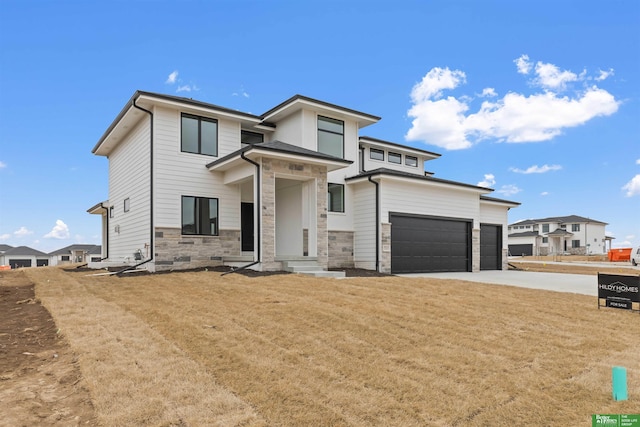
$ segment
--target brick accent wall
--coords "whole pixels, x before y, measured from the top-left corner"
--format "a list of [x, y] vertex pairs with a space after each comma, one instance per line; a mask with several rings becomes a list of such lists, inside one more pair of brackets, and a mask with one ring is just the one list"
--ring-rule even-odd
[[222, 259], [226, 256], [237, 256], [241, 255], [240, 236], [240, 230], [220, 230], [219, 236], [182, 236], [180, 228], [156, 228], [155, 237], [155, 255], [154, 259], [155, 271], [177, 270], [222, 265]]
[[348, 231], [328, 231], [328, 264], [329, 268], [354, 268], [354, 232]]

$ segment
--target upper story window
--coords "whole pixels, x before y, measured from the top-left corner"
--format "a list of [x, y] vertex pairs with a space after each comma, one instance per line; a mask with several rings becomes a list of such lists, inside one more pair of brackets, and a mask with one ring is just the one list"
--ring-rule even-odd
[[182, 234], [187, 235], [218, 235], [218, 198], [213, 198], [186, 196], [182, 196]]
[[329, 212], [344, 212], [344, 184], [338, 184], [328, 183], [328, 198], [327, 203]]
[[418, 161], [417, 157], [411, 156], [405, 156], [405, 165], [413, 167], [417, 167], [418, 165]]
[[373, 148], [370, 148], [370, 158], [374, 160], [379, 160], [384, 161], [384, 151], [382, 150], [377, 149]]
[[572, 232], [579, 232], [580, 230], [580, 224], [572, 224]]
[[217, 120], [183, 113], [181, 117], [181, 151], [191, 153], [217, 156], [218, 148], [218, 124]]
[[264, 142], [264, 135], [260, 133], [242, 130], [241, 133], [241, 143], [243, 147], [249, 145], [251, 145]]
[[542, 227], [542, 232], [544, 233], [548, 233], [549, 231], [549, 224], [543, 224]]
[[341, 158], [344, 158], [344, 122], [339, 120], [318, 116], [318, 136], [317, 138], [318, 152]]
[[390, 163], [401, 164], [402, 162], [402, 155], [398, 153], [390, 152], [388, 154], [388, 160]]

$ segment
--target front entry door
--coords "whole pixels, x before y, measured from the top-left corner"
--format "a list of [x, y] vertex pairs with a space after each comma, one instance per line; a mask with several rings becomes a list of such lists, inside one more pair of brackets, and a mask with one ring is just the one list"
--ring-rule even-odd
[[247, 203], [243, 202], [241, 205], [241, 250], [244, 252], [250, 252], [254, 251], [254, 203]]

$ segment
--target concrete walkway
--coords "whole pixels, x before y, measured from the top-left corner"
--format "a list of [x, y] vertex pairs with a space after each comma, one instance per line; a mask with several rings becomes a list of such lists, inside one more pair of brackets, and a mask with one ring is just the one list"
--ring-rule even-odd
[[[429, 273], [401, 274], [397, 276], [408, 277], [417, 277], [451, 279], [494, 284], [507, 285], [530, 288], [597, 296], [598, 292], [596, 275], [586, 275], [559, 273], [535, 272], [516, 270], [507, 270], [505, 271], [482, 271], [475, 273], [464, 272], [444, 273]], [[526, 261], [517, 257], [510, 257], [508, 261], [545, 264], [578, 265], [602, 268], [602, 273], [606, 273], [608, 269], [613, 269], [622, 267], [637, 270], [640, 276], [640, 266], [633, 267], [629, 262], [604, 263], [597, 263], [589, 262], [579, 263], [536, 261]], [[617, 274], [614, 270], [610, 274]]]

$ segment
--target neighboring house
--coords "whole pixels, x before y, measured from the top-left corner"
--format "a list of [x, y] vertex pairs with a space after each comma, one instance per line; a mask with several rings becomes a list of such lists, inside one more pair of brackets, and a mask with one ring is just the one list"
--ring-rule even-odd
[[97, 268], [107, 264], [134, 265], [153, 271], [220, 265], [249, 266], [260, 271], [288, 269], [295, 261], [309, 261], [311, 269], [361, 268], [394, 273], [448, 271], [472, 271], [507, 268], [507, 212], [520, 203], [488, 197], [492, 189], [437, 178], [425, 170], [425, 163], [441, 156], [432, 152], [360, 135], [360, 130], [379, 121], [379, 117], [307, 97], [296, 95], [259, 116], [185, 98], [139, 91], [135, 93], [91, 151], [95, 154], [109, 158], [109, 198], [87, 210], [102, 216], [103, 262], [89, 264]]
[[26, 267], [45, 266], [49, 265], [49, 256], [45, 253], [26, 246], [12, 247], [8, 245], [0, 245], [0, 265], [9, 265], [12, 269]]
[[73, 244], [50, 253], [49, 252], [50, 260], [50, 265], [53, 266], [66, 263], [77, 263], [100, 262], [102, 258], [101, 253], [101, 245], [81, 244]]
[[580, 255], [586, 255], [607, 254], [607, 243], [610, 250], [612, 238], [605, 235], [605, 228], [608, 224], [600, 221], [575, 215], [525, 220], [510, 224], [508, 228], [508, 241], [509, 253], [514, 256], [527, 255], [569, 254]]

